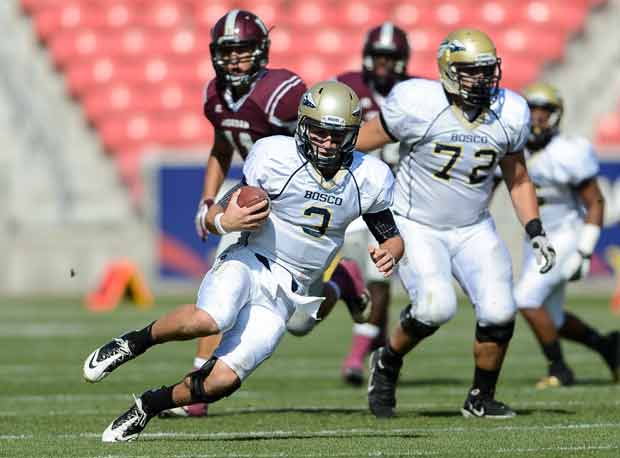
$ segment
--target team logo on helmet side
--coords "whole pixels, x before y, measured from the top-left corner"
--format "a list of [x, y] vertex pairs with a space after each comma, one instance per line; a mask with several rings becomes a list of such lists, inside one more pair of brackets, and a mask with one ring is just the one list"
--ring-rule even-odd
[[440, 58], [444, 52], [448, 51], [451, 52], [465, 51], [467, 48], [463, 43], [458, 40], [445, 40], [440, 43], [438, 54], [438, 58]]
[[312, 108], [317, 108], [316, 102], [314, 100], [311, 92], [306, 92], [303, 96], [302, 101], [302, 105]]

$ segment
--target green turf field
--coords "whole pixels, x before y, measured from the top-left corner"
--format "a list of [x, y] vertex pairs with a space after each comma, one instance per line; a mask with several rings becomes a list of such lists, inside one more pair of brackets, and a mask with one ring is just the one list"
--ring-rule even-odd
[[[459, 412], [471, 380], [473, 320], [469, 306], [462, 306], [457, 317], [406, 360], [399, 389], [397, 418], [378, 421], [367, 411], [365, 390], [345, 387], [339, 377], [340, 362], [348, 349], [351, 325], [342, 306], [307, 338], [286, 336], [274, 356], [260, 367], [237, 393], [213, 406], [207, 419], [152, 420], [138, 442], [121, 444], [102, 444], [99, 437], [106, 425], [131, 404], [131, 393], [140, 394], [144, 389], [177, 381], [190, 367], [194, 349], [194, 342], [168, 344], [154, 348], [138, 360], [129, 363], [97, 385], [85, 384], [81, 378], [82, 361], [90, 351], [121, 332], [144, 325], [171, 307], [164, 303], [145, 313], [127, 306], [108, 314], [89, 314], [75, 301], [9, 301], [0, 301], [0, 457], [84, 457], [117, 458], [158, 457], [379, 457], [386, 456], [491, 457], [553, 457], [620, 456], [620, 387], [609, 384], [609, 373], [597, 356], [570, 343], [563, 346], [568, 360], [576, 372], [580, 384], [571, 388], [537, 391], [533, 383], [545, 372], [543, 359], [523, 321], [519, 321], [496, 396], [517, 410], [518, 416], [512, 420], [465, 420]], [[570, 307], [604, 330], [620, 327], [620, 318], [611, 315], [605, 300], [572, 300]]]

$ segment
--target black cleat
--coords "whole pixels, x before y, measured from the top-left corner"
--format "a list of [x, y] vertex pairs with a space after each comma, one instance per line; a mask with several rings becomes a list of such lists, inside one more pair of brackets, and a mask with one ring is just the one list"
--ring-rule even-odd
[[136, 440], [147, 424], [153, 416], [144, 411], [141, 399], [134, 396], [135, 403], [130, 408], [111, 423], [102, 434], [102, 442], [126, 442]]
[[612, 331], [605, 337], [606, 341], [605, 348], [601, 354], [612, 374], [612, 379], [614, 383], [618, 383], [619, 379], [620, 353], [620, 331]]
[[132, 349], [128, 340], [125, 335], [116, 338], [91, 353], [84, 362], [83, 369], [83, 376], [85, 380], [91, 383], [95, 383], [100, 381], [119, 366], [137, 356]]
[[495, 400], [489, 395], [482, 394], [479, 389], [475, 388], [470, 391], [462, 409], [461, 410], [463, 417], [470, 418], [476, 417], [480, 418], [501, 419], [513, 418], [517, 415], [512, 409], [503, 403]]
[[535, 384], [537, 389], [542, 389], [574, 385], [575, 381], [574, 373], [567, 365], [563, 364], [555, 365], [550, 365], [548, 375]]
[[383, 355], [385, 351], [385, 347], [381, 347], [371, 354], [370, 361], [370, 369], [368, 385], [368, 401], [371, 412], [378, 418], [386, 418], [393, 417], [395, 413], [396, 402], [395, 391], [400, 369], [402, 364], [390, 366], [384, 362]]

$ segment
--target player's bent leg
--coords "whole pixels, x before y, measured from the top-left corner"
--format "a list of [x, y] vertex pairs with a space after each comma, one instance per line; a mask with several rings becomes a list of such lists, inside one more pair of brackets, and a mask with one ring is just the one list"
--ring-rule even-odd
[[231, 394], [239, 388], [241, 384], [239, 377], [229, 368], [213, 357], [202, 368], [189, 374], [178, 384], [144, 392], [140, 397], [134, 397], [134, 404], [110, 424], [102, 435], [102, 442], [125, 442], [137, 439], [148, 423], [154, 416], [174, 406], [181, 406], [196, 402], [212, 403]]
[[526, 320], [534, 333], [538, 341], [542, 351], [548, 363], [547, 375], [536, 383], [536, 388], [541, 389], [573, 385], [575, 381], [574, 373], [564, 360], [562, 349], [556, 326], [546, 308], [542, 307], [520, 307], [519, 310], [521, 314]]
[[364, 375], [363, 369], [364, 365], [364, 360], [371, 351], [384, 345], [386, 337], [385, 329], [387, 326], [388, 319], [387, 315], [390, 295], [390, 286], [389, 282], [383, 281], [373, 281], [368, 284], [372, 306], [370, 316], [367, 323], [357, 324], [353, 325], [353, 332], [351, 349], [348, 355], [343, 362], [342, 375], [345, 382], [353, 386], [362, 386]]
[[175, 385], [145, 392], [130, 408], [110, 424], [101, 437], [104, 442], [135, 440], [153, 417], [166, 409], [202, 402], [212, 403], [231, 394], [238, 389], [244, 379], [265, 360], [272, 354], [285, 331], [284, 321], [279, 312], [262, 306], [245, 305], [240, 311], [234, 326], [224, 333], [215, 356], [209, 359], [202, 368], [189, 374], [179, 383]]
[[83, 366], [83, 376], [86, 381], [93, 383], [100, 381], [121, 365], [133, 359], [143, 353], [153, 345], [174, 340], [185, 340], [219, 332], [216, 323], [208, 313], [198, 309], [193, 304], [187, 304], [179, 307], [170, 313], [140, 330], [132, 331], [114, 339], [91, 353], [86, 359]]
[[344, 301], [351, 316], [354, 322], [359, 323], [365, 323], [368, 319], [371, 311], [370, 294], [366, 288], [362, 272], [358, 264], [353, 259], [342, 259], [338, 264], [332, 276], [330, 281], [337, 285], [340, 293], [340, 298]]
[[517, 414], [505, 404], [495, 399], [495, 391], [503, 360], [510, 340], [514, 332], [514, 320], [507, 323], [481, 326], [477, 323], [476, 332], [476, 339], [474, 347], [474, 355], [476, 364], [473, 384], [461, 410], [462, 415], [467, 418], [476, 417], [498, 419], [512, 418]]
[[606, 335], [600, 333], [571, 312], [565, 312], [565, 320], [559, 331], [561, 337], [581, 344], [597, 352], [601, 356], [611, 372], [613, 382], [618, 383], [619, 376], [620, 354], [620, 332], [614, 331]]
[[[197, 352], [194, 359], [193, 370], [199, 370], [210, 358], [219, 344], [222, 335], [218, 333], [214, 335], [201, 338], [198, 339]], [[208, 415], [208, 403], [197, 403], [171, 409], [162, 412], [158, 415], [163, 418], [172, 417], [203, 417]]]
[[376, 417], [381, 418], [391, 417], [395, 414], [396, 400], [395, 392], [403, 357], [409, 351], [418, 343], [436, 332], [439, 326], [432, 326], [421, 322], [411, 315], [411, 304], [402, 311], [400, 323], [386, 346], [378, 349], [371, 355], [370, 366], [370, 372], [368, 384], [368, 401], [370, 410]]

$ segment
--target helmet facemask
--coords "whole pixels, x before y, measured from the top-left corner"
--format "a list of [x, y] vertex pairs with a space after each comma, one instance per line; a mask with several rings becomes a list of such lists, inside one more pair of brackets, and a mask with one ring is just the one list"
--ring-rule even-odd
[[330, 179], [342, 168], [347, 167], [351, 164], [359, 130], [359, 125], [348, 126], [336, 119], [325, 119], [318, 121], [308, 117], [304, 117], [299, 119], [295, 137], [298, 148], [320, 173], [325, 179]]
[[[542, 104], [528, 103], [530, 109], [532, 114], [531, 121], [530, 131], [527, 142], [528, 149], [535, 151], [539, 150], [545, 147], [550, 141], [559, 131], [559, 126], [563, 111], [561, 107], [551, 104]], [[537, 113], [537, 110], [544, 110], [547, 114], [547, 116], [541, 113]]]
[[[236, 88], [249, 86], [257, 77], [259, 73], [267, 64], [267, 60], [269, 44], [269, 40], [266, 39], [261, 42], [253, 41], [225, 41], [222, 43], [211, 43], [210, 47], [213, 66], [214, 67], [217, 79], [227, 86], [231, 86]], [[227, 67], [232, 62], [247, 63], [251, 63], [250, 69], [242, 73], [231, 73]]]
[[450, 66], [449, 72], [456, 83], [458, 89], [456, 94], [465, 106], [476, 107], [489, 107], [497, 97], [499, 90], [499, 83], [501, 79], [501, 59], [493, 57], [493, 62], [485, 63], [454, 63]]
[[[393, 86], [398, 82], [404, 78], [407, 63], [403, 56], [394, 53], [386, 52], [375, 52], [364, 56], [363, 63], [364, 79], [368, 82], [372, 82], [376, 91], [383, 95], [387, 95]], [[380, 72], [383, 66], [383, 73]]]

